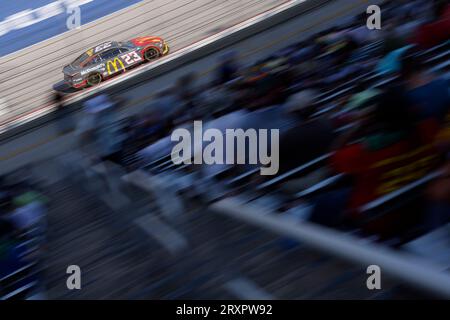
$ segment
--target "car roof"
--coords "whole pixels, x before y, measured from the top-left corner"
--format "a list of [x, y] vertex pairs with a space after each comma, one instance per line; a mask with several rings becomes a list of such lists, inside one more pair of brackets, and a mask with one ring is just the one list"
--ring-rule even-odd
[[86, 53], [90, 56], [101, 53], [110, 49], [117, 48], [120, 46], [118, 42], [116, 41], [108, 41], [103, 43], [96, 45], [98, 46], [93, 47], [86, 51]]

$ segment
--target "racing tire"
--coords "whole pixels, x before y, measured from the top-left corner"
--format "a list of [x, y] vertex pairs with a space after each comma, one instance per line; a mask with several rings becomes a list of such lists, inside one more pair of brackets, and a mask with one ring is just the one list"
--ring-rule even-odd
[[87, 82], [89, 86], [94, 86], [99, 84], [102, 80], [102, 78], [100, 74], [98, 74], [100, 73], [90, 74], [87, 80]]
[[160, 55], [160, 54], [158, 50], [154, 48], [150, 48], [144, 52], [144, 57], [146, 61], [150, 61], [155, 59], [159, 57]]

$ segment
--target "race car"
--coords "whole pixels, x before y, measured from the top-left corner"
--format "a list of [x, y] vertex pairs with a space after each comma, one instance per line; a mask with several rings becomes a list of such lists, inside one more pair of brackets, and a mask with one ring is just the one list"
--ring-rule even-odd
[[161, 57], [169, 53], [169, 46], [161, 37], [139, 37], [123, 42], [109, 41], [90, 49], [85, 52], [71, 63], [63, 68], [64, 77], [64, 81], [68, 86], [78, 89], [97, 85], [103, 81], [126, 71], [141, 64]]

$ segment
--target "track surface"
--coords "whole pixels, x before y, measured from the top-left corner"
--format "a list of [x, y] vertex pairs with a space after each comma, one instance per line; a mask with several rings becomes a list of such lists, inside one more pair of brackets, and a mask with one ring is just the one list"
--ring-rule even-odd
[[17, 53], [0, 59], [0, 72], [2, 76], [0, 82], [0, 124], [28, 111], [41, 107], [49, 102], [53, 86], [62, 80], [62, 67], [73, 60], [88, 48], [107, 40], [124, 40], [143, 35], [157, 35], [166, 39], [170, 44], [173, 52], [179, 49], [230, 26], [243, 21], [260, 13], [286, 2], [285, 0], [179, 0], [175, 1], [155, 0], [147, 0], [84, 26], [80, 29], [71, 31], [59, 36], [25, 49]]

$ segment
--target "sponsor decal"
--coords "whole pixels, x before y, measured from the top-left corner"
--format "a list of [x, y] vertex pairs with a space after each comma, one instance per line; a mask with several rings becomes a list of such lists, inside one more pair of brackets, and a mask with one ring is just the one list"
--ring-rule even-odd
[[166, 44], [165, 43], [163, 51], [163, 55], [166, 55], [169, 51], [170, 49], [168, 45]]
[[142, 45], [156, 38], [157, 37], [140, 37], [142, 38], [138, 38], [134, 40], [135, 44], [138, 45]]
[[93, 71], [95, 71], [101, 69], [105, 67], [105, 64], [102, 63], [102, 64], [97, 65], [93, 67], [91, 67], [82, 71], [81, 70], [81, 75], [84, 75]]
[[102, 44], [101, 44], [96, 47], [95, 46], [94, 53], [97, 53], [112, 46], [112, 42], [107, 42]]
[[[121, 70], [125, 69], [123, 62], [118, 58], [117, 57], [113, 59], [115, 60], [109, 60], [107, 63], [107, 70], [109, 75], [113, 74], [114, 73], [119, 71], [118, 65], [119, 63], [121, 67], [120, 71]], [[111, 72], [111, 65], [114, 69], [114, 72]]]

